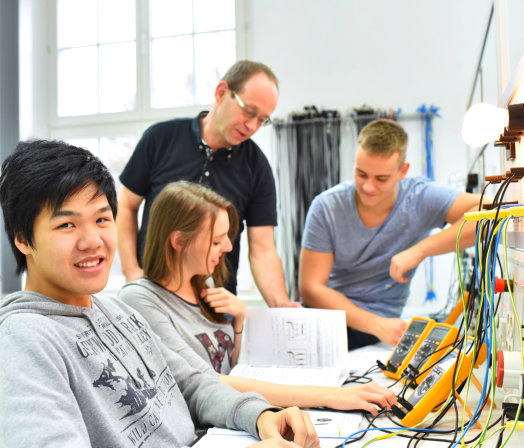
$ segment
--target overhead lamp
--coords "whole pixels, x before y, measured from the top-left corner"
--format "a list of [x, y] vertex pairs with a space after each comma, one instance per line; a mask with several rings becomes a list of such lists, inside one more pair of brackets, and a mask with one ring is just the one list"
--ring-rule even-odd
[[470, 108], [466, 113], [462, 128], [462, 139], [470, 146], [475, 147], [479, 147], [493, 141], [504, 143], [514, 142], [520, 140], [524, 131], [524, 104], [513, 104], [503, 108], [497, 107], [487, 103], [477, 103]]

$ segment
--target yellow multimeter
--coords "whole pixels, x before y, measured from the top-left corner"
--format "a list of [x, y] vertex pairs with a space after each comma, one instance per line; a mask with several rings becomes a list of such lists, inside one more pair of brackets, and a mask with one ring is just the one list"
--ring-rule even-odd
[[385, 365], [379, 363], [379, 365], [385, 375], [395, 379], [399, 379], [412, 357], [435, 323], [434, 320], [422, 317], [413, 317], [403, 336]]
[[[420, 423], [426, 416], [426, 415], [444, 402], [452, 391], [453, 379], [454, 372], [456, 373], [455, 386], [457, 389], [463, 383], [469, 374], [475, 354], [473, 348], [473, 340], [468, 337], [468, 343], [465, 353], [462, 346], [460, 349], [449, 349], [445, 355], [424, 379], [407, 400], [399, 399], [400, 407], [393, 405], [392, 412], [401, 420], [401, 424], [406, 427], [412, 427]], [[478, 366], [484, 362], [487, 355], [486, 346], [483, 342], [474, 366]]]
[[446, 354], [450, 350], [445, 350], [456, 342], [458, 334], [458, 329], [450, 324], [436, 322], [431, 329], [429, 333], [414, 354], [403, 374], [401, 379], [404, 383], [409, 382], [415, 387], [429, 374], [433, 365]]

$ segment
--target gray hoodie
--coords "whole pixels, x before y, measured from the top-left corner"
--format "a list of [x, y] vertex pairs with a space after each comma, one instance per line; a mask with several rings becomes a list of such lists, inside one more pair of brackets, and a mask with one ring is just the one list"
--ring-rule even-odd
[[186, 446], [195, 440], [195, 424], [200, 427], [213, 425], [245, 430], [256, 436], [256, 420], [261, 412], [272, 407], [256, 393], [241, 394], [219, 381], [218, 377], [194, 369], [175, 352], [165, 350], [140, 314], [118, 300], [92, 296], [92, 309], [67, 305], [36, 293], [19, 291], [0, 300], [0, 447], [163, 447]]

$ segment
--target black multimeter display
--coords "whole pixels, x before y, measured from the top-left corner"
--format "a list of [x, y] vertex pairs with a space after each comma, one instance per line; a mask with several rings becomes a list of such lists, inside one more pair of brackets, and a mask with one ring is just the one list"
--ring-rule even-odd
[[420, 334], [423, 332], [428, 322], [424, 321], [413, 320], [401, 339], [391, 357], [387, 363], [390, 364], [397, 369], [399, 368], [407, 354], [410, 352], [414, 345], [418, 342]]
[[380, 363], [379, 365], [385, 375], [398, 380], [407, 366], [413, 355], [420, 345], [435, 323], [432, 319], [421, 317], [413, 317], [407, 329], [389, 359], [386, 365]]
[[431, 331], [419, 348], [415, 354], [410, 364], [414, 366], [414, 367], [418, 367], [420, 363], [426, 360], [439, 346], [449, 332], [449, 328], [441, 327], [437, 325]]
[[428, 374], [432, 367], [446, 352], [445, 348], [449, 347], [455, 343], [458, 333], [456, 327], [443, 323], [435, 323], [426, 337], [415, 352], [403, 374], [401, 381], [405, 382], [409, 381], [410, 387], [416, 387], [424, 378]]

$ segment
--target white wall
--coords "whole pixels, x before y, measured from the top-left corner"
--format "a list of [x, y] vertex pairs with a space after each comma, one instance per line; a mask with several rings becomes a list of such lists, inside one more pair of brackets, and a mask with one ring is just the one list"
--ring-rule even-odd
[[[470, 92], [491, 7], [491, 0], [365, 0], [263, 0], [247, 0], [247, 57], [268, 63], [280, 79], [280, 100], [274, 116], [284, 117], [290, 112], [312, 104], [325, 109], [337, 109], [344, 113], [365, 103], [380, 109], [401, 108], [404, 113], [411, 114], [422, 104], [439, 106], [442, 118], [434, 121], [435, 174], [437, 181], [447, 184], [449, 178], [456, 174], [464, 176], [467, 170], [465, 146], [460, 137], [460, 128]], [[420, 151], [422, 147], [419, 123], [403, 123], [410, 134], [408, 157], [412, 164], [411, 174], [421, 173]], [[445, 300], [451, 272], [451, 255], [438, 259], [437, 294], [441, 303], [433, 305], [436, 311]], [[412, 288], [411, 306], [420, 306], [426, 293], [420, 268]], [[271, 144], [266, 131], [256, 138], [265, 146]]]

